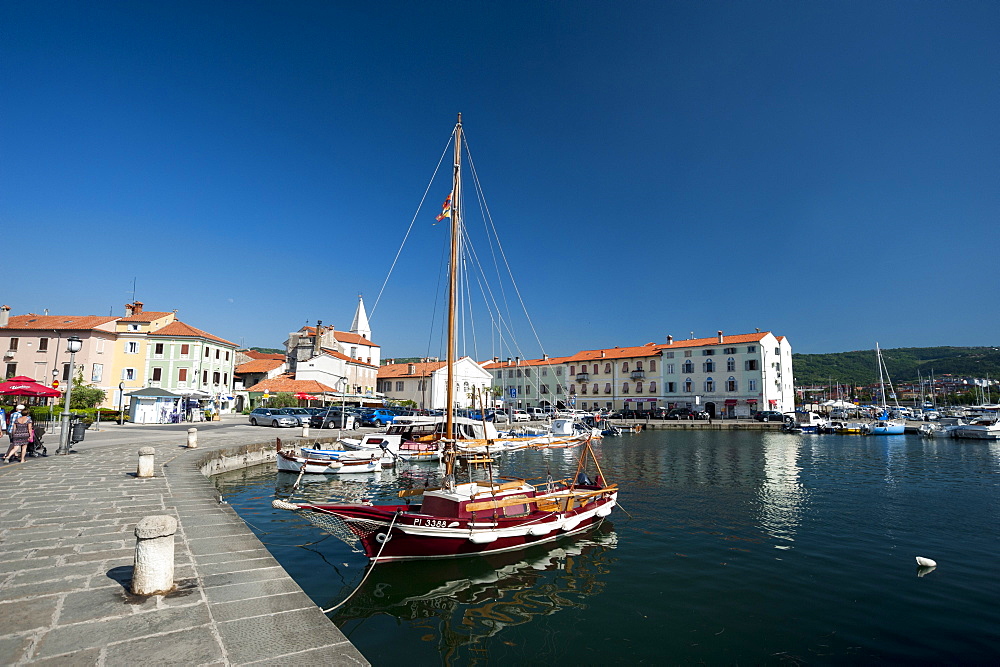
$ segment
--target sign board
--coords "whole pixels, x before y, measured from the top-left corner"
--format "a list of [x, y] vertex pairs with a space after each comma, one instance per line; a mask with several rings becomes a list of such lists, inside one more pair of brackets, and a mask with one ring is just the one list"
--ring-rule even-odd
[[512, 387], [509, 387], [508, 391], [510, 398], [515, 399], [517, 396], [517, 390], [515, 386], [510, 386]]

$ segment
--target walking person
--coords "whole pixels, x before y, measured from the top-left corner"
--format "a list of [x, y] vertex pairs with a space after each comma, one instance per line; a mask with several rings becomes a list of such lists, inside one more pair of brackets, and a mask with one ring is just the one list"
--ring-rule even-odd
[[9, 448], [3, 459], [5, 463], [11, 462], [15, 455], [19, 455], [19, 461], [23, 464], [28, 446], [28, 444], [34, 442], [34, 431], [32, 419], [29, 410], [23, 406], [18, 406], [17, 417], [12, 419], [9, 428], [11, 443]]

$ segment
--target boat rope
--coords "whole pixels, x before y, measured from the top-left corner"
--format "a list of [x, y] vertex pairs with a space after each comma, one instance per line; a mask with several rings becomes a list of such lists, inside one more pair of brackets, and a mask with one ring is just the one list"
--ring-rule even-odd
[[345, 598], [339, 603], [329, 608], [321, 610], [324, 614], [329, 613], [341, 607], [356, 594], [364, 584], [377, 564], [385, 547], [391, 540], [391, 531], [399, 515], [398, 510], [393, 516], [393, 518], [385, 535], [387, 538], [382, 543], [378, 553], [371, 563], [367, 571], [353, 592]]
[[369, 322], [373, 318], [381, 298], [404, 247], [412, 231], [421, 209], [424, 202], [449, 149], [454, 135], [454, 131], [447, 142], [431, 177], [427, 185], [409, 225], [384, 281], [380, 289], [369, 314]]

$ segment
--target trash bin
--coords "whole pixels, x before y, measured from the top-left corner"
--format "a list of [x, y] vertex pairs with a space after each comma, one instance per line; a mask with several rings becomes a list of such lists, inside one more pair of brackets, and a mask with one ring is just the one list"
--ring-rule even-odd
[[70, 442], [74, 444], [84, 440], [87, 425], [81, 420], [78, 418], [71, 421]]

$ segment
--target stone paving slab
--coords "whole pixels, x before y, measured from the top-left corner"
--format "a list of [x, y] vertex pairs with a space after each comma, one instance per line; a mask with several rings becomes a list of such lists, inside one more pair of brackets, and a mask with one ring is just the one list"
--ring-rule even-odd
[[[198, 462], [214, 449], [243, 446], [266, 440], [271, 434], [249, 427], [199, 429], [199, 449], [184, 449], [187, 425], [174, 431], [115, 425], [76, 447], [80, 452], [67, 456], [53, 456], [0, 467], [0, 568], [0, 664], [109, 665], [140, 664], [171, 665], [368, 665], [367, 661], [287, 574], [230, 506], [220, 503], [215, 487], [200, 471]], [[174, 556], [176, 590], [165, 596], [137, 597], [129, 592], [135, 546], [134, 525], [145, 516], [166, 514], [178, 519]], [[156, 475], [150, 479], [136, 478], [138, 448], [156, 447]]]

